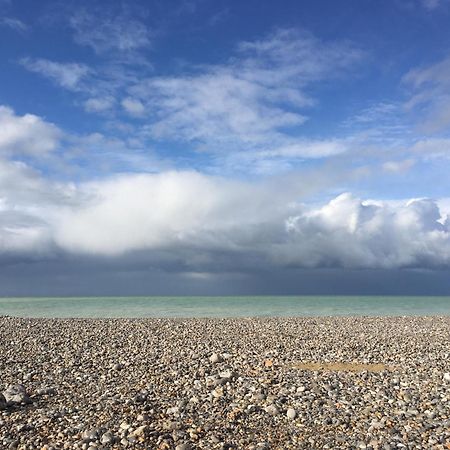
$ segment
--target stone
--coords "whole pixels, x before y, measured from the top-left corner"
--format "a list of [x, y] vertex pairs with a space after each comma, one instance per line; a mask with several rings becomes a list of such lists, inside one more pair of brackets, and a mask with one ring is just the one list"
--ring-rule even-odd
[[216, 353], [213, 353], [210, 357], [209, 359], [211, 363], [215, 364], [216, 363], [222, 362], [222, 357]]
[[88, 442], [97, 440], [99, 436], [99, 430], [95, 429], [90, 429], [92, 430], [87, 430], [82, 433], [82, 437], [84, 441], [88, 441]]
[[7, 389], [3, 391], [3, 395], [5, 399], [7, 404], [11, 405], [20, 404], [28, 404], [32, 403], [32, 402], [24, 386], [20, 384], [16, 384], [12, 385], [9, 385]]
[[448, 373], [444, 373], [443, 378], [444, 381], [450, 382], [450, 372], [446, 372]]
[[230, 369], [226, 369], [226, 370], [220, 372], [219, 375], [222, 379], [227, 379], [227, 380], [232, 378], [233, 377], [233, 373]]
[[187, 443], [180, 443], [182, 444], [178, 444], [175, 448], [175, 450], [190, 450], [191, 448], [191, 446]]
[[129, 430], [131, 427], [131, 425], [125, 421], [120, 424], [120, 429], [125, 430]]
[[101, 436], [100, 442], [104, 445], [113, 444], [115, 441], [114, 435], [110, 432], [106, 432]]
[[279, 414], [279, 412], [278, 408], [274, 405], [273, 404], [268, 406], [265, 409], [265, 411], [269, 414], [273, 416], [275, 416]]
[[6, 409], [7, 405], [7, 402], [3, 394], [0, 393], [0, 410], [5, 409]]
[[175, 415], [179, 413], [179, 407], [177, 406], [172, 406], [174, 407], [170, 407], [166, 410], [166, 414], [169, 415]]
[[288, 418], [292, 420], [296, 418], [297, 414], [295, 409], [291, 408], [288, 408], [287, 412], [286, 414]]
[[140, 426], [133, 431], [133, 436], [138, 437], [144, 436], [147, 428], [147, 425], [144, 425]]
[[55, 388], [40, 388], [36, 391], [36, 395], [40, 396], [45, 395], [55, 395], [56, 393], [56, 392]]

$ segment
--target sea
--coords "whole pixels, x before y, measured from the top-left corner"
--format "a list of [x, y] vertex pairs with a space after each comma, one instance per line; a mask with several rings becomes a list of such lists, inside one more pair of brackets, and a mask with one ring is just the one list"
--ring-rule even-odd
[[268, 296], [210, 297], [56, 297], [0, 298], [0, 316], [63, 318], [142, 318], [149, 317], [160, 318], [169, 317], [173, 318], [210, 317], [254, 317], [337, 316], [423, 316], [450, 315], [450, 297], [424, 296]]

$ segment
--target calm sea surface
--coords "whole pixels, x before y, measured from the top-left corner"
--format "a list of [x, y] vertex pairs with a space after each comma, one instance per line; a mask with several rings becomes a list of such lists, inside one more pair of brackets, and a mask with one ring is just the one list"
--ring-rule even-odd
[[78, 298], [0, 298], [0, 315], [8, 315], [26, 317], [125, 317], [129, 318], [150, 317], [235, 317], [266, 316], [329, 316], [352, 315], [385, 316], [420, 315], [450, 315], [450, 297], [427, 297], [345, 296], [248, 296], [244, 297], [100, 297]]

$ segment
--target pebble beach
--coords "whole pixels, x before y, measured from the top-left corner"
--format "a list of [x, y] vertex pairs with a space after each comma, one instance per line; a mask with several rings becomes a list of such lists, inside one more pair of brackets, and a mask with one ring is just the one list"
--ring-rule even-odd
[[353, 317], [210, 319], [32, 319], [0, 317], [0, 449], [82, 449], [86, 450], [117, 449], [450, 449], [450, 321], [448, 317]]

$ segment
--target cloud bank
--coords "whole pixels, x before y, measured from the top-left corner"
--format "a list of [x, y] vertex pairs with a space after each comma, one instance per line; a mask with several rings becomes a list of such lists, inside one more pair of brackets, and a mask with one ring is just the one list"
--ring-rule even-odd
[[[307, 205], [297, 202], [302, 193], [291, 191], [280, 184], [238, 182], [191, 172], [172, 171], [155, 174], [124, 175], [78, 185], [50, 184], [20, 165], [0, 166], [3, 196], [0, 208], [1, 215], [0, 248], [3, 254], [35, 252], [38, 248], [40, 255], [60, 253], [114, 258], [137, 252], [152, 254], [159, 263], [180, 265], [180, 270], [207, 272], [221, 271], [252, 270], [257, 267], [279, 269], [289, 267], [318, 268], [428, 268], [447, 267], [450, 263], [450, 223], [434, 200], [418, 199], [393, 203], [359, 199], [346, 192], [321, 205]], [[8, 188], [8, 177], [15, 179], [21, 189]], [[235, 255], [219, 262], [214, 257], [218, 254]]]

